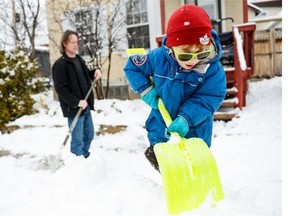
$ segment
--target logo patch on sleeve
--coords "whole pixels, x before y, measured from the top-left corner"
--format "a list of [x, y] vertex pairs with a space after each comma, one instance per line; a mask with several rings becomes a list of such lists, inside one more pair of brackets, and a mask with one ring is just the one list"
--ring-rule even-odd
[[133, 64], [137, 66], [141, 66], [146, 62], [147, 58], [147, 56], [145, 55], [137, 54], [139, 55], [134, 55], [132, 58], [132, 60]]

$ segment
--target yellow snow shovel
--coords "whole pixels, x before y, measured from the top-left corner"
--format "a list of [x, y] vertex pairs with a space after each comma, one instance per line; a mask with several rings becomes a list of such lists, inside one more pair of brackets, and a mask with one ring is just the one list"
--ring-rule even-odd
[[[181, 138], [178, 133], [172, 133], [169, 141], [164, 143], [159, 143], [154, 146], [154, 150], [158, 161], [162, 177], [168, 210], [169, 214], [176, 214], [199, 207], [205, 200], [208, 194], [211, 193], [214, 200], [219, 201], [224, 198], [221, 182], [216, 162], [206, 143], [201, 138], [188, 138], [190, 139]], [[161, 99], [159, 99], [158, 107], [167, 127], [173, 122]]]
[[128, 48], [130, 49], [126, 49], [126, 53], [128, 57], [132, 55], [141, 54], [145, 55], [146, 52], [144, 48]]

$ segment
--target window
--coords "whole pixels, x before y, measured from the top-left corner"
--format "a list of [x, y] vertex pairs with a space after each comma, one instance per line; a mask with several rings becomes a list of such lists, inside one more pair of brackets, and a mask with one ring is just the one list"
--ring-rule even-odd
[[146, 0], [129, 0], [126, 5], [127, 17], [126, 16], [127, 22], [127, 31], [128, 47], [131, 48], [144, 48], [149, 49], [150, 47], [149, 32], [148, 13], [147, 8], [147, 4]]
[[74, 13], [76, 30], [78, 34], [79, 38], [79, 54], [83, 56], [88, 56], [90, 55], [89, 50], [92, 48], [93, 44], [93, 38], [94, 34], [93, 27], [94, 24], [93, 19], [93, 14], [92, 9], [81, 9], [83, 10], [79, 10]]

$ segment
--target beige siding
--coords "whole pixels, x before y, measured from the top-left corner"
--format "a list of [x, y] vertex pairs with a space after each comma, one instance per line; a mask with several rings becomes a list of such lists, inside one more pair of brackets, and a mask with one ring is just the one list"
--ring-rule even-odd
[[[222, 18], [231, 17], [234, 19], [234, 24], [242, 24], [243, 22], [243, 2], [238, 0], [225, 0], [223, 4], [223, 2], [221, 3], [225, 6], [222, 7]], [[229, 20], [223, 22], [223, 32], [227, 32], [232, 31], [232, 22]]]
[[165, 3], [165, 21], [166, 21], [165, 25], [165, 29], [166, 31], [167, 23], [172, 13], [178, 8], [182, 5], [181, 0], [166, 0]]

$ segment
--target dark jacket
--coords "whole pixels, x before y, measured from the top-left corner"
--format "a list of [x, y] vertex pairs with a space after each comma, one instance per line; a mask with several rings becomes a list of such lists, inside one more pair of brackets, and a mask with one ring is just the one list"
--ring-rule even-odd
[[[94, 71], [89, 71], [84, 61], [79, 55], [75, 55], [79, 60], [84, 72], [84, 76], [80, 75], [77, 71], [73, 63], [69, 57], [65, 53], [52, 65], [52, 76], [55, 89], [58, 95], [62, 111], [64, 117], [74, 117], [79, 109], [78, 105], [80, 100], [84, 100], [87, 93], [84, 87], [80, 80], [80, 76], [87, 82], [88, 88], [92, 87], [91, 86], [91, 80], [93, 79]], [[91, 110], [94, 110], [94, 102], [93, 92], [92, 91], [87, 101], [89, 106]]]

